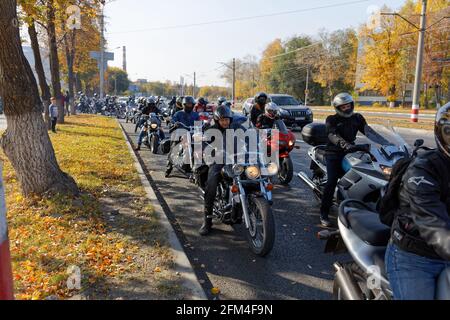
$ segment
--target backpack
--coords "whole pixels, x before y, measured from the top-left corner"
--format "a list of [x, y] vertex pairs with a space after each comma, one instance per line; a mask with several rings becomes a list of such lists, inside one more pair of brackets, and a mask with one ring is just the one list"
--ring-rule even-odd
[[[396, 212], [397, 212], [400, 206], [399, 194], [403, 177], [415, 157], [406, 157], [399, 160], [394, 164], [388, 184], [385, 188], [385, 193], [378, 204], [378, 209], [380, 221], [387, 226], [391, 227], [394, 221]], [[446, 176], [448, 180], [449, 173], [446, 164], [443, 164], [441, 158], [435, 154], [430, 155], [437, 161], [440, 168], [447, 172]], [[449, 194], [449, 190], [448, 181], [444, 182], [445, 189], [442, 193], [442, 200], [445, 201]]]
[[398, 209], [400, 205], [399, 200], [399, 193], [402, 180], [403, 177], [414, 158], [410, 157], [406, 157], [399, 160], [394, 164], [389, 181], [385, 189], [385, 193], [378, 204], [378, 209], [380, 221], [384, 224], [388, 226], [392, 226], [395, 216], [395, 214]]

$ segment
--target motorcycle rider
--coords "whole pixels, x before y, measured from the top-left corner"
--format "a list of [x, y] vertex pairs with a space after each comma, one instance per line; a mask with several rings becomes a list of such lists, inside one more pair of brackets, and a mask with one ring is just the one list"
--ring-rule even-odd
[[184, 107], [183, 106], [183, 101], [184, 97], [182, 96], [181, 96], [176, 99], [175, 105], [176, 106], [172, 107], [170, 116], [173, 117], [177, 112], [182, 111]]
[[450, 143], [450, 102], [437, 111], [435, 126], [435, 138], [438, 148], [421, 154], [414, 159], [404, 174], [399, 192], [399, 207], [394, 216], [394, 220], [391, 231], [391, 239], [386, 252], [386, 270], [395, 299], [402, 300], [435, 300], [437, 280], [444, 269], [450, 268]]
[[256, 127], [260, 129], [269, 129], [273, 128], [275, 121], [280, 118], [279, 117], [280, 109], [275, 103], [271, 102], [272, 103], [268, 103], [265, 107], [265, 113], [258, 116], [256, 123]]
[[260, 115], [264, 113], [268, 98], [267, 94], [263, 92], [259, 92], [255, 97], [255, 103], [252, 107], [250, 111], [250, 120], [254, 127], [255, 125], [256, 127], [257, 120]]
[[218, 107], [222, 105], [223, 103], [227, 101], [228, 100], [224, 97], [223, 96], [219, 97], [217, 101], [217, 105]]
[[[195, 121], [199, 121], [199, 114], [193, 111], [195, 103], [195, 99], [191, 96], [187, 96], [183, 98], [183, 110], [176, 112], [172, 118], [168, 128], [171, 130], [175, 129], [182, 124], [187, 127], [194, 126]], [[171, 153], [174, 146], [180, 142], [178, 141], [172, 141], [171, 146], [171, 150], [169, 154], [167, 168], [165, 174], [166, 179], [170, 174], [173, 168], [173, 165], [171, 161]]]
[[[208, 176], [205, 191], [204, 199], [205, 203], [204, 212], [204, 220], [199, 232], [200, 235], [205, 236], [211, 232], [212, 226], [212, 218], [214, 201], [218, 184], [222, 176], [221, 172], [224, 165], [223, 163], [214, 163], [209, 165]], [[233, 123], [233, 114], [229, 106], [221, 105], [213, 113], [214, 124], [206, 127], [205, 130], [214, 129], [220, 130], [223, 134], [224, 145], [226, 145], [225, 139], [226, 135], [225, 130], [230, 129], [236, 130], [239, 129], [245, 130], [239, 123]]]
[[[157, 107], [154, 98], [149, 98], [146, 105], [142, 110], [142, 115], [137, 125], [137, 127], [141, 127], [142, 126], [140, 133], [138, 137], [136, 151], [139, 151], [142, 143], [143, 138], [145, 137], [146, 133], [145, 129], [143, 125], [144, 124], [146, 120], [144, 116], [144, 115], [149, 116], [151, 113], [158, 114], [160, 113], [160, 111]], [[165, 136], [163, 131], [160, 127], [160, 135], [163, 140]]]
[[197, 100], [196, 106], [195, 104], [194, 108], [194, 112], [200, 113], [208, 111], [207, 110], [207, 106], [208, 102], [205, 98], [201, 97]]
[[352, 152], [356, 151], [354, 143], [356, 139], [358, 131], [365, 135], [370, 134], [377, 137], [381, 144], [391, 144], [370, 127], [368, 125], [364, 117], [360, 114], [354, 112], [354, 101], [352, 96], [347, 93], [340, 93], [334, 98], [333, 103], [336, 113], [335, 115], [328, 116], [326, 120], [326, 131], [329, 140], [325, 151], [325, 155], [327, 171], [327, 182], [323, 192], [321, 208], [320, 221], [323, 227], [328, 227], [332, 226], [329, 220], [329, 212], [331, 208], [336, 187], [338, 181], [345, 173], [342, 167], [342, 162], [345, 155]]

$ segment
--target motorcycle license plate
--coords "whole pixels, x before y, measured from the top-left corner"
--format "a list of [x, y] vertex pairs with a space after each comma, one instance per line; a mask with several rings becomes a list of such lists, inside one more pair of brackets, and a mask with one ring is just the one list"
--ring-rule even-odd
[[301, 120], [305, 120], [305, 117], [296, 117], [295, 120], [297, 121]]

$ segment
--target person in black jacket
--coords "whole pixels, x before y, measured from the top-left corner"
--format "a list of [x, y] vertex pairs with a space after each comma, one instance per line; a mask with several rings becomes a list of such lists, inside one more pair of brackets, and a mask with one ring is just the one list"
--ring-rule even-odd
[[346, 154], [355, 151], [355, 142], [358, 132], [365, 135], [370, 134], [377, 137], [382, 144], [390, 144], [370, 127], [369, 127], [364, 117], [360, 114], [354, 112], [354, 101], [351, 95], [347, 93], [340, 93], [334, 98], [333, 103], [336, 113], [335, 115], [328, 116], [326, 120], [326, 129], [329, 142], [326, 147], [325, 155], [327, 171], [327, 181], [322, 198], [320, 223], [325, 227], [330, 227], [329, 212], [333, 202], [334, 193], [339, 179], [344, 175], [342, 164], [343, 159]]
[[255, 126], [259, 129], [272, 129], [274, 125], [276, 120], [279, 119], [279, 115], [280, 109], [275, 103], [268, 103], [265, 107], [265, 113], [262, 114], [258, 116]]
[[[204, 212], [204, 221], [199, 231], [199, 235], [206, 236], [211, 232], [212, 226], [212, 217], [214, 201], [216, 194], [218, 184], [222, 177], [221, 172], [224, 165], [223, 163], [214, 163], [209, 165], [208, 176], [205, 191], [204, 199], [205, 203]], [[231, 129], [236, 130], [240, 129], [245, 130], [239, 123], [233, 123], [233, 114], [230, 108], [223, 104], [221, 106], [217, 107], [213, 115], [215, 123], [204, 128], [206, 131], [210, 129], [219, 129], [222, 133], [224, 147], [226, 144], [226, 130]]]
[[256, 127], [258, 117], [263, 114], [264, 114], [266, 105], [268, 100], [268, 97], [266, 93], [262, 92], [256, 95], [254, 101], [255, 99], [255, 104], [251, 107], [250, 114], [250, 120], [254, 127], [255, 125]]
[[[143, 129], [145, 129], [145, 125], [144, 125], [147, 120], [148, 116], [153, 113], [159, 115], [160, 111], [157, 106], [155, 101], [154, 98], [149, 98], [147, 99], [147, 103], [142, 109], [142, 116], [141, 116], [139, 121], [136, 126], [137, 128], [142, 127], [140, 132], [138, 136], [136, 151], [140, 151], [140, 148], [142, 144], [143, 138], [146, 136], [147, 132]], [[163, 130], [160, 127], [160, 133], [161, 139], [164, 139], [165, 137]]]
[[402, 182], [399, 193], [399, 208], [395, 215], [391, 231], [391, 238], [386, 254], [386, 270], [395, 299], [402, 300], [431, 300], [435, 299], [437, 280], [445, 268], [450, 268], [450, 194], [449, 190], [450, 174], [450, 102], [438, 111], [435, 124], [435, 136], [438, 148], [419, 155], [410, 165], [402, 178]]

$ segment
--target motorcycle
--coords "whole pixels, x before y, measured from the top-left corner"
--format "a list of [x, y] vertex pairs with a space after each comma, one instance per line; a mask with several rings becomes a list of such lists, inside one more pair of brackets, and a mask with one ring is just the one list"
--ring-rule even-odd
[[155, 113], [151, 113], [148, 117], [144, 125], [144, 130], [147, 134], [143, 141], [144, 144], [148, 146], [153, 154], [157, 154], [158, 152], [160, 143], [162, 139], [160, 130], [161, 126], [161, 121]]
[[196, 126], [186, 126], [181, 123], [177, 123], [177, 126], [172, 127], [169, 131], [170, 135], [176, 130], [180, 128], [186, 130], [186, 134], [185, 134], [179, 138], [179, 142], [175, 144], [172, 141], [172, 147], [169, 153], [169, 158], [174, 168], [178, 169], [182, 173], [189, 178], [192, 178], [192, 170], [194, 167], [195, 160], [194, 157], [195, 143], [201, 143], [193, 139], [193, 135], [202, 135], [202, 127]]
[[[370, 129], [366, 130], [367, 134], [365, 138], [358, 137], [352, 151], [345, 156], [342, 165], [345, 174], [339, 181], [335, 193], [334, 201], [338, 204], [346, 199], [355, 199], [363, 201], [367, 203], [374, 208], [380, 196], [382, 188], [387, 184], [391, 174], [393, 165], [401, 158], [410, 156], [408, 146], [401, 136], [396, 133], [395, 129], [382, 126], [375, 125], [376, 133], [372, 133]], [[325, 154], [325, 144], [328, 140], [325, 131], [325, 125], [316, 123], [305, 126], [302, 132], [303, 140], [307, 143], [313, 146], [308, 152], [311, 162], [310, 168], [312, 172], [311, 177], [302, 171], [298, 173], [298, 177], [303, 181], [312, 189], [317, 199], [320, 201], [327, 181], [327, 174]], [[362, 144], [368, 140], [371, 144]]]
[[[338, 223], [339, 229], [335, 231], [324, 230], [318, 233], [318, 239], [326, 240], [325, 253], [332, 252], [336, 254], [348, 252], [354, 261], [345, 263], [335, 262], [334, 267], [336, 272], [334, 277], [333, 292], [333, 298], [337, 300], [392, 300], [393, 294], [385, 270], [385, 254], [391, 232], [390, 228], [380, 222], [378, 213], [360, 200], [349, 199], [342, 202], [338, 211]], [[437, 300], [450, 300], [450, 267], [442, 272], [437, 283]]]
[[[292, 160], [290, 156], [290, 152], [295, 148], [295, 144], [296, 140], [294, 135], [286, 126], [284, 122], [280, 119], [276, 120], [275, 121], [273, 129], [278, 129], [278, 141], [274, 141], [274, 143], [272, 146], [272, 139], [268, 139], [267, 144], [270, 151], [273, 148], [278, 148], [279, 152], [279, 161], [280, 169], [278, 173], [278, 179], [282, 185], [288, 185], [291, 181], [293, 177], [294, 166]], [[267, 136], [270, 137], [270, 132]], [[270, 128], [269, 132], [272, 130]]]

